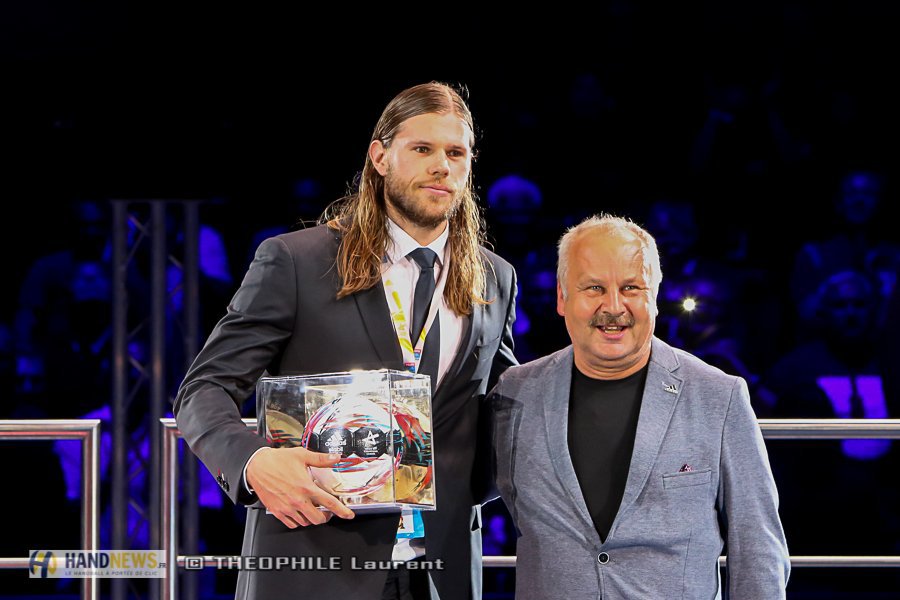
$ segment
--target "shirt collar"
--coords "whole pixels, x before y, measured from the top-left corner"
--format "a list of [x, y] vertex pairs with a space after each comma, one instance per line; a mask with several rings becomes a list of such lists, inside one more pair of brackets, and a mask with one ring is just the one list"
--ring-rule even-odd
[[[394, 264], [403, 259], [413, 250], [422, 246], [398, 225], [389, 218], [387, 219], [390, 242], [386, 250], [385, 256], [388, 262]], [[445, 252], [449, 235], [449, 222], [443, 232], [432, 242], [427, 247], [436, 253], [438, 261], [442, 266], [445, 262]]]

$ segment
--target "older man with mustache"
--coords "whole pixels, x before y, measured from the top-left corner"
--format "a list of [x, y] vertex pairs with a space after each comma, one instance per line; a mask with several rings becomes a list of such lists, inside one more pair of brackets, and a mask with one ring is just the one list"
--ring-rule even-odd
[[[517, 546], [517, 598], [602, 598], [606, 600], [644, 598], [719, 598], [724, 587], [732, 598], [768, 600], [783, 598], [790, 568], [788, 552], [777, 510], [777, 494], [762, 437], [749, 401], [747, 384], [654, 337], [656, 299], [662, 276], [655, 242], [650, 234], [626, 219], [606, 215], [588, 219], [567, 232], [559, 244], [558, 311], [564, 318], [573, 345], [551, 355], [505, 372], [490, 397], [494, 412], [494, 458], [498, 488], [521, 534]], [[727, 583], [721, 584], [718, 559], [724, 548], [727, 554]]]

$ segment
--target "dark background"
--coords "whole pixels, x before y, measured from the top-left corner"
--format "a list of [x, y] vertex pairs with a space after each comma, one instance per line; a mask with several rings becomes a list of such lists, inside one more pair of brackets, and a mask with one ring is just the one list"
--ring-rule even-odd
[[[896, 81], [898, 9], [889, 2], [675, 3], [662, 7], [624, 0], [548, 14], [531, 13], [522, 5], [495, 8], [504, 18], [487, 19], [487, 8], [418, 4], [402, 16], [335, 5], [328, 17], [260, 8], [108, 2], [25, 1], [0, 8], [0, 197], [6, 212], [0, 241], [7, 293], [0, 296], [0, 323], [11, 326], [20, 307], [19, 290], [34, 260], [75, 245], [80, 234], [70, 212], [76, 202], [158, 198], [202, 200], [202, 222], [219, 230], [227, 249], [234, 287], [240, 281], [259, 229], [316, 219], [327, 203], [343, 194], [363, 162], [371, 131], [384, 105], [403, 87], [431, 80], [465, 84], [478, 129], [477, 189], [486, 206], [494, 182], [513, 173], [538, 185], [543, 203], [531, 212], [491, 204], [485, 211], [495, 249], [514, 263], [520, 273], [520, 305], [532, 328], [519, 334], [522, 361], [560, 348], [567, 339], [540, 277], [554, 264], [553, 243], [567, 226], [594, 212], [609, 211], [647, 223], [653, 203], [664, 200], [693, 208], [697, 237], [692, 251], [698, 260], [717, 264], [710, 276], [729, 292], [718, 299], [742, 328], [729, 332], [749, 373], [763, 383], [780, 360], [816, 336], [812, 326], [801, 322], [791, 289], [796, 257], [803, 245], [829, 239], [847, 228], [833, 209], [845, 173], [862, 168], [883, 178], [879, 208], [868, 228], [869, 240], [896, 244], [896, 177], [900, 95]], [[803, 544], [804, 528], [786, 525], [794, 554], [898, 553], [898, 519], [871, 523], [856, 516], [871, 506], [849, 503], [829, 513], [823, 529], [868, 529], [854, 544]], [[899, 597], [896, 577], [879, 572], [841, 570], [846, 590], [819, 571], [796, 569], [791, 586], [796, 598], [843, 597], [868, 589], [871, 597]], [[867, 480], [873, 491], [835, 488], [828, 498], [801, 498], [793, 506], [825, 506], [836, 497], [896, 494], [896, 480], [875, 469]], [[859, 347], [868, 349], [890, 345], [885, 316]], [[791, 501], [790, 461], [779, 462], [772, 453], [779, 485]], [[492, 572], [486, 589], [501, 598], [512, 582]], [[754, 390], [754, 405], [762, 416], [777, 414]], [[210, 315], [223, 313], [227, 294], [204, 306]], [[718, 118], [715, 138], [704, 144], [704, 126]], [[26, 398], [10, 385], [8, 407]], [[738, 287], [731, 276], [738, 271], [752, 283]], [[78, 417], [60, 405], [54, 417]], [[823, 448], [821, 462], [839, 461]], [[15, 378], [8, 361], [3, 382]], [[884, 315], [891, 297], [878, 298]], [[510, 538], [496, 547], [509, 554]]]

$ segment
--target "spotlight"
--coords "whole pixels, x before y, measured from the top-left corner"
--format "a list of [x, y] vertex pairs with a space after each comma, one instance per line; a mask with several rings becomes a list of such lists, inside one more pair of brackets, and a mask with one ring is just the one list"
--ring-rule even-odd
[[690, 312], [694, 311], [697, 307], [697, 303], [695, 299], [689, 297], [684, 299], [682, 303], [682, 307], [685, 312]]

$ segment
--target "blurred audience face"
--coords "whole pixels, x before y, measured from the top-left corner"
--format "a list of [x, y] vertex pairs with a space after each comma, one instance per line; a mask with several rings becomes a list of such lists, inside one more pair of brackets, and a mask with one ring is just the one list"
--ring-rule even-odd
[[25, 395], [42, 394], [46, 388], [46, 376], [43, 358], [35, 356], [22, 355], [17, 357], [16, 364], [16, 393], [19, 395]]
[[877, 300], [873, 287], [862, 274], [851, 272], [845, 272], [831, 276], [823, 286], [820, 309], [824, 329], [829, 339], [842, 344], [854, 344], [862, 342], [872, 334], [874, 325]]
[[95, 300], [110, 301], [112, 283], [103, 265], [96, 261], [84, 261], [77, 266], [71, 282], [71, 288], [74, 301], [81, 302]]
[[881, 188], [881, 182], [875, 174], [863, 171], [850, 173], [843, 179], [842, 192], [838, 206], [838, 213], [850, 223], [856, 225], [862, 225], [869, 222], [873, 216], [880, 200]]
[[576, 366], [586, 375], [600, 379], [616, 379], [625, 377], [641, 369], [648, 362], [656, 314], [656, 300], [651, 287], [651, 262], [640, 240], [628, 231], [587, 230], [574, 240], [569, 251], [566, 281], [558, 283], [557, 308], [559, 314], [565, 317], [566, 326], [574, 346]]
[[80, 201], [73, 207], [78, 236], [74, 249], [75, 257], [82, 259], [97, 259], [101, 257], [109, 240], [111, 227], [105, 206], [99, 202], [91, 201]]
[[684, 203], [665, 201], [657, 201], [651, 206], [648, 216], [647, 229], [654, 232], [654, 237], [663, 259], [680, 256], [691, 250], [696, 243], [698, 234], [694, 211], [691, 205]]
[[[487, 205], [493, 216], [504, 225], [515, 226], [510, 228], [512, 232], [527, 231], [524, 227], [531, 223], [542, 204], [542, 196], [540, 190], [536, 184], [518, 175], [512, 174], [499, 179], [492, 184], [487, 194]], [[504, 230], [503, 235], [510, 233]]]

